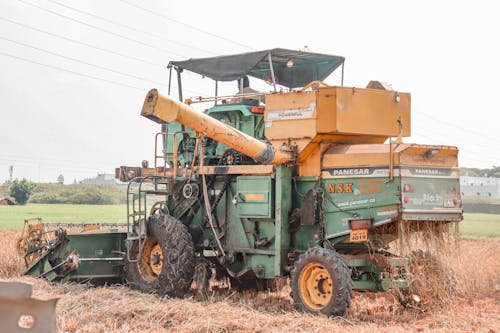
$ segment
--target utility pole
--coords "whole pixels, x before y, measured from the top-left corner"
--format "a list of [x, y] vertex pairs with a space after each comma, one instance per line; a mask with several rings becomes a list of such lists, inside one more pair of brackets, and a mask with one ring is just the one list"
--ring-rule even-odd
[[13, 173], [14, 167], [15, 166], [11, 165], [9, 167], [9, 183], [12, 183], [13, 179]]

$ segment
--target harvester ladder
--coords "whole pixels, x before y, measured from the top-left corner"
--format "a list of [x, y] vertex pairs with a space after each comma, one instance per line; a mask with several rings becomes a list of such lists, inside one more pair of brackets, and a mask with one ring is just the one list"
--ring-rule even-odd
[[[148, 216], [147, 197], [149, 194], [154, 195], [171, 195], [172, 187], [167, 186], [176, 182], [178, 170], [178, 156], [179, 134], [186, 135], [193, 132], [179, 131], [174, 133], [160, 132], [155, 135], [155, 150], [154, 167], [156, 175], [161, 174], [161, 176], [144, 176], [136, 177], [129, 181], [127, 189], [127, 260], [130, 262], [137, 262], [137, 259], [131, 257], [131, 249], [134, 242], [138, 241], [138, 256], [141, 256], [147, 237], [147, 228]], [[188, 171], [188, 178], [192, 177], [196, 153], [199, 147], [199, 139], [196, 138], [193, 160], [191, 167]], [[167, 141], [172, 136], [173, 144], [173, 149], [171, 153], [167, 153]], [[154, 189], [148, 189], [144, 188], [144, 183], [152, 183]], [[159, 137], [164, 144], [160, 154], [159, 150]], [[167, 169], [173, 171], [167, 173]], [[160, 168], [161, 172], [158, 172]]]
[[[142, 252], [147, 236], [147, 193], [142, 187], [145, 181], [152, 177], [147, 176], [145, 177], [136, 177], [130, 181], [127, 187], [127, 241], [129, 242], [127, 248], [127, 260], [130, 262], [135, 262], [138, 260], [130, 258], [130, 250], [132, 246], [132, 242], [137, 241], [139, 242], [139, 257]], [[134, 232], [134, 226], [136, 226], [136, 230]]]

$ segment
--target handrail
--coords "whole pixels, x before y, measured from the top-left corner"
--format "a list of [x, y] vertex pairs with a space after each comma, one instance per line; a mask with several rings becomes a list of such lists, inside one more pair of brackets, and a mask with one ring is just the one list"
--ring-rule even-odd
[[[172, 175], [173, 179], [176, 179], [178, 171], [178, 134], [194, 134], [194, 131], [179, 131], [172, 133], [164, 132], [160, 132], [156, 133], [155, 137], [154, 154], [154, 168], [157, 169], [157, 163], [160, 158], [164, 160], [163, 167], [163, 175], [165, 176], [166, 172], [167, 158], [172, 158], [172, 164], [173, 173]], [[163, 153], [163, 155], [158, 155], [158, 138], [160, 135], [163, 139], [163, 141], [168, 140], [168, 135], [173, 137], [173, 153]], [[198, 137], [197, 139], [196, 146], [198, 143]]]
[[197, 103], [209, 102], [227, 99], [249, 98], [250, 97], [259, 97], [264, 96], [271, 93], [272, 92], [254, 92], [256, 93], [251, 92], [253, 93], [231, 94], [233, 95], [216, 96], [206, 97], [198, 96], [190, 98], [185, 100], [185, 104], [189, 105]]

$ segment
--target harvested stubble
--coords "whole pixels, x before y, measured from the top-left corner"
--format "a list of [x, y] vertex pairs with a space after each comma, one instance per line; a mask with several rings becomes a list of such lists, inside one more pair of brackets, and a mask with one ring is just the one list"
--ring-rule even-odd
[[[50, 284], [44, 281], [19, 276], [20, 268], [1, 271], [4, 278], [26, 281], [34, 285], [34, 296], [41, 298], [60, 297], [57, 307], [58, 328], [63, 332], [317, 332], [334, 331], [371, 332], [500, 332], [499, 284], [498, 275], [500, 268], [497, 260], [500, 247], [500, 240], [466, 241], [460, 245], [461, 255], [450, 258], [449, 263], [455, 270], [458, 282], [458, 299], [446, 308], [438, 308], [431, 312], [423, 313], [403, 308], [391, 293], [356, 293], [348, 313], [344, 318], [330, 318], [299, 313], [293, 310], [287, 286], [277, 293], [261, 292], [257, 294], [249, 292], [241, 293], [225, 289], [223, 285], [212, 289], [210, 300], [206, 302], [194, 301], [195, 293], [191, 293], [187, 299], [161, 299], [155, 296], [143, 294], [123, 286], [97, 287], [74, 284]], [[0, 267], [13, 262], [12, 248], [3, 247], [0, 251]], [[2, 232], [0, 236], [1, 245], [14, 244], [15, 240], [7, 242], [7, 238], [13, 238], [14, 232]]]

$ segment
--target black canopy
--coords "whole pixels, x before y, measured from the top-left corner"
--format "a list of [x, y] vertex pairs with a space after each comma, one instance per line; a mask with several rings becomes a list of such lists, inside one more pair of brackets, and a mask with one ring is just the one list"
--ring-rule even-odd
[[319, 80], [323, 80], [327, 77], [345, 61], [344, 57], [299, 51], [278, 48], [267, 50], [233, 55], [205, 58], [191, 59], [183, 61], [171, 61], [170, 65], [191, 71], [218, 81], [229, 81], [236, 80], [246, 75], [252, 76], [272, 83], [271, 72], [269, 62], [269, 55], [271, 55], [272, 66], [277, 84], [290, 88], [301, 87], [306, 85], [312, 81]]

